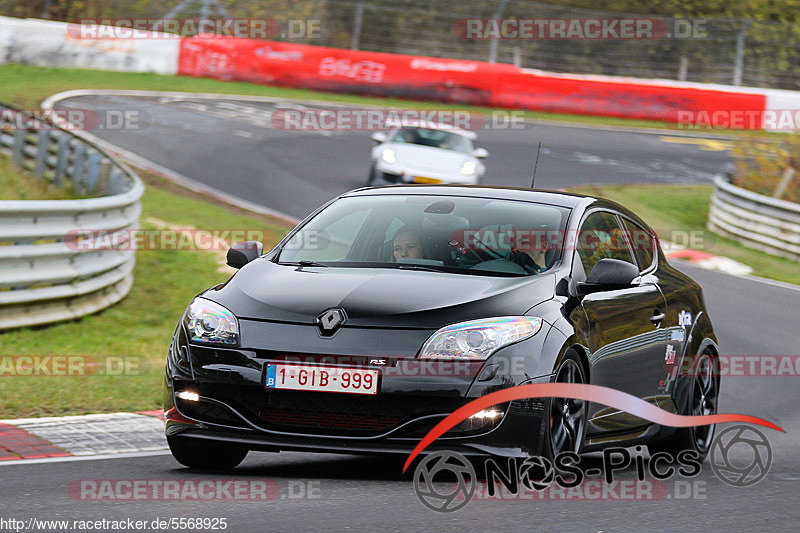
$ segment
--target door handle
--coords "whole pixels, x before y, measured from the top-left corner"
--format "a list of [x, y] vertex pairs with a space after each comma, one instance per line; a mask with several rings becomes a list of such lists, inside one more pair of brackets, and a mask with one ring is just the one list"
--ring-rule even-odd
[[665, 315], [664, 313], [660, 313], [660, 314], [653, 315], [650, 319], [651, 323], [652, 323], [657, 326], [661, 324], [664, 320], [665, 319]]

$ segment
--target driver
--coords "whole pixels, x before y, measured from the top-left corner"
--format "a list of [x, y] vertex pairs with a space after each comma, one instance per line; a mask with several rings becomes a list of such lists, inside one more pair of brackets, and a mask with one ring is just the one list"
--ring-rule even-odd
[[547, 263], [546, 255], [548, 243], [539, 239], [533, 239], [521, 250], [514, 248], [508, 258], [509, 260], [518, 264], [524, 268], [529, 273], [538, 273], [547, 269], [546, 261]]
[[513, 262], [518, 264], [524, 268], [529, 273], [538, 273], [546, 270], [545, 252], [533, 250], [523, 251], [515, 250], [510, 255], [508, 259]]
[[456, 140], [452, 135], [447, 135], [441, 143], [440, 143], [439, 147], [443, 149], [454, 150], [456, 149]]
[[396, 232], [392, 241], [392, 258], [394, 262], [404, 259], [424, 259], [425, 256], [421, 240], [416, 232], [407, 226], [404, 226]]
[[417, 143], [417, 137], [416, 132], [407, 128], [405, 128], [398, 131], [393, 140], [393, 142], [406, 143], [414, 144]]

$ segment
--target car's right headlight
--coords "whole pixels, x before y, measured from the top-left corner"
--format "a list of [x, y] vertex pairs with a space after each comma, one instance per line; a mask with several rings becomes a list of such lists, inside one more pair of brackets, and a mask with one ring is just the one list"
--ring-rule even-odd
[[387, 148], [382, 151], [381, 157], [384, 162], [389, 163], [395, 163], [397, 160], [396, 154], [393, 149]]
[[470, 161], [465, 161], [462, 165], [461, 170], [460, 168], [460, 173], [464, 175], [471, 175], [475, 174], [477, 168], [474, 162]]
[[206, 299], [198, 297], [193, 300], [185, 313], [184, 320], [191, 341], [201, 343], [235, 345], [239, 345], [239, 332], [238, 321], [231, 311], [216, 303]]
[[507, 316], [474, 320], [450, 325], [437, 330], [424, 344], [420, 353], [420, 358], [450, 359], [472, 359], [485, 360], [493, 353], [503, 347], [535, 335], [542, 327], [542, 319], [538, 317], [516, 316]]

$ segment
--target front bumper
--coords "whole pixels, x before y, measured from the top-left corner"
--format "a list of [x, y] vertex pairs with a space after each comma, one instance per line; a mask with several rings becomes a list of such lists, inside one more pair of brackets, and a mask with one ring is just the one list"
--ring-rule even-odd
[[[406, 357], [381, 357], [386, 366], [369, 366], [371, 356], [289, 356], [266, 351], [195, 346], [187, 343], [183, 327], [179, 326], [172, 341], [166, 369], [164, 403], [167, 436], [238, 444], [254, 450], [278, 451], [283, 450], [378, 454], [408, 454], [439, 421], [473, 399], [494, 391], [525, 382], [546, 382], [552, 380], [550, 374], [530, 381], [524, 372], [516, 376], [509, 370], [518, 368], [491, 357], [487, 362], [451, 365], [438, 365]], [[519, 457], [539, 454], [546, 400], [530, 399], [499, 406], [504, 414], [496, 420], [467, 421], [454, 428], [426, 449], [426, 454], [443, 448], [465, 454]], [[352, 367], [380, 368], [380, 386], [378, 395], [365, 395], [268, 389], [264, 386], [266, 364], [296, 361], [295, 357], [305, 364], [323, 363]], [[178, 398], [177, 393], [190, 390], [198, 395], [197, 401]]]
[[427, 169], [418, 169], [402, 167], [396, 164], [386, 164], [378, 162], [375, 167], [375, 184], [398, 184], [419, 183], [438, 184], [436, 183], [449, 184], [462, 184], [473, 185], [478, 184], [481, 176], [478, 172], [470, 175], [465, 175], [458, 172], [444, 172]]

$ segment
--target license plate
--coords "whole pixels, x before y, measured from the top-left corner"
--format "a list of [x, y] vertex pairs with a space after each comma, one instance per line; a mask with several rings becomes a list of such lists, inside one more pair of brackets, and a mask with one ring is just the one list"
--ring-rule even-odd
[[437, 184], [442, 183], [440, 179], [432, 178], [421, 176], [414, 176], [414, 182], [416, 183], [427, 184]]
[[377, 394], [378, 388], [379, 371], [366, 369], [282, 364], [268, 364], [266, 374], [266, 388], [365, 394]]

